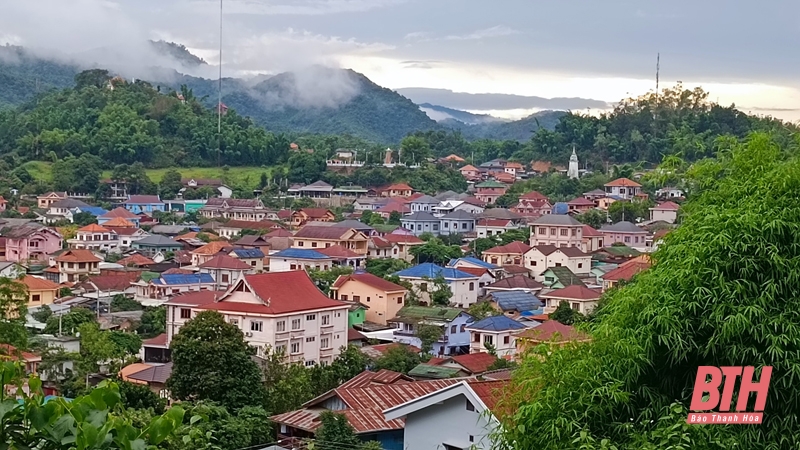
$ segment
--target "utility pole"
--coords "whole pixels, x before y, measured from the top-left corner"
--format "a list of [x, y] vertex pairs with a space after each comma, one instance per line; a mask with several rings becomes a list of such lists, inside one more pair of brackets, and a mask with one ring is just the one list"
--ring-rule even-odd
[[218, 167], [220, 167], [221, 159], [221, 125], [222, 105], [221, 98], [222, 76], [222, 61], [223, 56], [222, 51], [223, 11], [223, 1], [220, 0], [220, 18], [219, 49], [219, 69], [218, 92]]

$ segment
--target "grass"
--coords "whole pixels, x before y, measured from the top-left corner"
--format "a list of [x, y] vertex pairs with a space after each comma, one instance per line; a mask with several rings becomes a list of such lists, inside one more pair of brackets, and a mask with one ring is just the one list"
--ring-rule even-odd
[[[269, 177], [276, 167], [246, 166], [240, 167], [230, 167], [226, 177], [222, 168], [212, 167], [181, 167], [177, 168], [183, 178], [228, 178], [244, 184], [255, 185], [260, 181], [261, 174], [266, 172]], [[36, 179], [48, 182], [52, 180], [52, 164], [47, 162], [39, 161], [29, 161], [22, 166]], [[147, 175], [154, 183], [158, 183], [170, 168], [162, 168], [158, 169], [147, 169]], [[106, 179], [110, 178], [112, 172], [108, 170], [101, 173], [101, 179]]]

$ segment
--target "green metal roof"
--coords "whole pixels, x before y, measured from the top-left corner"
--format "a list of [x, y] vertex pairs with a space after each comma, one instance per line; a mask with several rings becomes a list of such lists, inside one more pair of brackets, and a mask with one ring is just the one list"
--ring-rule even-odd
[[506, 185], [497, 181], [493, 180], [489, 180], [476, 184], [475, 187], [478, 188], [501, 188], [506, 187]]
[[381, 233], [390, 233], [400, 227], [398, 226], [400, 225], [382, 224], [378, 224], [376, 225], [371, 225], [375, 230]]
[[452, 378], [458, 376], [461, 370], [457, 368], [444, 367], [426, 364], [419, 364], [407, 374], [412, 377], [438, 379]]
[[569, 268], [564, 266], [558, 267], [552, 267], [547, 269], [544, 273], [551, 272], [557, 278], [559, 282], [565, 286], [576, 285], [585, 285]]
[[150, 272], [146, 271], [141, 273], [141, 279], [146, 282], [150, 282], [152, 280], [160, 277], [160, 274], [155, 272]]
[[630, 247], [626, 246], [608, 246], [610, 247], [605, 247], [600, 251], [604, 251], [613, 255], [620, 256], [637, 256], [641, 255], [641, 252]]
[[411, 306], [406, 306], [398, 310], [397, 317], [406, 318], [426, 319], [453, 320], [463, 311], [457, 308], [439, 307]]

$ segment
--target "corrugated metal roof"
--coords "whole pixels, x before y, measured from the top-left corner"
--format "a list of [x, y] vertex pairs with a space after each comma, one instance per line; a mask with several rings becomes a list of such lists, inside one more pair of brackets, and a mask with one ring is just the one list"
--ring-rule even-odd
[[289, 249], [282, 250], [274, 254], [270, 255], [271, 258], [287, 258], [310, 259], [330, 259], [332, 258], [319, 252], [315, 250], [305, 249], [287, 248]]
[[462, 279], [477, 278], [477, 277], [454, 268], [444, 268], [432, 263], [425, 263], [397, 272], [394, 274], [400, 277], [419, 278], [427, 277], [432, 279], [437, 277], [440, 275], [446, 279]]

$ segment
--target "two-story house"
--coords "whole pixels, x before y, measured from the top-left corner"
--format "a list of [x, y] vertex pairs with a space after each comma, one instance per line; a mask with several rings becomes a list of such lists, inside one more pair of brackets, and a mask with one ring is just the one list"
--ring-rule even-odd
[[329, 270], [333, 265], [333, 257], [325, 255], [316, 250], [309, 249], [288, 248], [269, 255], [269, 272], [286, 272], [300, 270], [308, 270], [312, 269], [321, 270]]
[[482, 259], [490, 264], [503, 266], [506, 265], [514, 265], [518, 266], [523, 265], [524, 255], [532, 248], [523, 242], [515, 241], [508, 244], [491, 248], [482, 252]]
[[432, 263], [424, 263], [395, 273], [401, 280], [408, 281], [420, 291], [420, 300], [430, 305], [431, 301], [430, 295], [434, 287], [434, 280], [440, 276], [444, 279], [452, 293], [449, 304], [462, 308], [466, 308], [477, 302], [479, 277], [473, 275], [454, 268], [444, 268]]
[[185, 321], [201, 310], [214, 310], [225, 316], [226, 321], [238, 327], [244, 332], [245, 340], [261, 354], [268, 347], [285, 354], [288, 362], [304, 363], [307, 367], [318, 363], [329, 364], [340, 353], [340, 349], [347, 344], [347, 320], [349, 304], [329, 298], [318, 289], [305, 271], [246, 275], [220, 296], [202, 293], [207, 302], [187, 308], [168, 302], [168, 341]]
[[140, 217], [124, 208], [119, 207], [112, 210], [107, 213], [97, 217], [98, 224], [106, 227], [111, 225], [105, 225], [110, 221], [117, 219], [123, 219], [127, 222], [132, 223], [137, 229], [140, 225]]
[[235, 258], [250, 266], [254, 272], [252, 273], [261, 273], [264, 269], [264, 263], [265, 255], [260, 248], [234, 248], [228, 255]]
[[404, 305], [405, 297], [407, 291], [404, 287], [368, 273], [355, 273], [353, 274], [339, 276], [330, 289], [331, 297], [338, 300], [360, 303], [366, 306], [366, 320], [376, 324], [386, 325], [388, 320], [394, 318]]
[[42, 195], [37, 196], [37, 208], [45, 210], [49, 209], [52, 203], [68, 198], [67, 192], [49, 192]]
[[581, 249], [586, 253], [592, 253], [604, 247], [604, 235], [589, 225], [584, 225], [582, 228], [582, 244]]
[[459, 171], [467, 180], [474, 181], [481, 179], [481, 173], [479, 169], [472, 165], [467, 165], [459, 169]]
[[470, 353], [478, 353], [482, 352], [489, 353], [489, 349], [493, 349], [498, 357], [505, 358], [512, 358], [516, 353], [516, 333], [527, 328], [525, 325], [504, 315], [498, 316], [491, 316], [471, 324], [466, 327], [466, 331], [470, 332]]
[[567, 201], [568, 209], [569, 213], [574, 214], [581, 214], [590, 210], [595, 209], [596, 206], [594, 201], [589, 200], [584, 197], [578, 197], [568, 202]]
[[320, 249], [330, 247], [335, 245], [339, 245], [360, 255], [366, 255], [368, 248], [368, 237], [363, 233], [351, 228], [324, 226], [306, 226], [298, 230], [293, 237], [292, 247], [302, 249]]
[[73, 215], [76, 210], [83, 207], [88, 207], [89, 205], [82, 201], [77, 199], [65, 198], [51, 203], [46, 213], [46, 220], [51, 223], [60, 220], [67, 220], [71, 222], [73, 221]]
[[21, 282], [27, 287], [28, 295], [28, 301], [27, 308], [30, 309], [52, 304], [58, 296], [58, 292], [61, 286], [49, 280], [29, 275], [25, 275]]
[[260, 221], [266, 219], [270, 215], [270, 211], [266, 209], [263, 203], [260, 199], [243, 199], [221, 198], [210, 198], [203, 207], [199, 209], [200, 215], [207, 218], [221, 218], [251, 221]]
[[226, 289], [240, 278], [246, 274], [255, 274], [254, 269], [249, 264], [227, 255], [223, 254], [218, 254], [202, 264], [198, 266], [200, 274], [207, 273], [213, 277], [216, 285], [214, 290]]
[[635, 198], [641, 191], [642, 185], [627, 178], [619, 178], [604, 185], [604, 189], [607, 196], [614, 196], [628, 200]]
[[573, 285], [554, 290], [540, 295], [540, 298], [545, 301], [545, 306], [544, 310], [545, 314], [551, 314], [557, 309], [561, 302], [567, 302], [572, 309], [582, 314], [587, 314], [595, 309], [602, 295], [600, 292], [593, 290], [581, 285]]
[[432, 345], [431, 353], [440, 356], [448, 356], [469, 353], [470, 335], [466, 328], [474, 322], [474, 318], [464, 311], [456, 308], [440, 307], [406, 306], [399, 310], [396, 316], [388, 320], [389, 324], [394, 326], [394, 341], [400, 343], [411, 345], [418, 348], [423, 347], [418, 335], [419, 325], [430, 325], [440, 327], [443, 335]]
[[291, 224], [295, 227], [300, 227], [311, 221], [318, 222], [331, 222], [335, 221], [335, 214], [330, 210], [323, 208], [303, 208], [292, 213], [291, 218]]
[[677, 203], [671, 201], [667, 201], [658, 204], [654, 207], [650, 208], [650, 221], [664, 221], [670, 223], [675, 223], [677, 220], [677, 214], [680, 207]]
[[497, 199], [506, 193], [508, 189], [508, 185], [494, 180], [490, 180], [488, 181], [482, 182], [475, 185], [476, 191], [475, 197], [480, 200], [488, 204], [494, 204]]
[[622, 221], [611, 225], [601, 227], [598, 231], [603, 234], [606, 245], [612, 245], [615, 243], [622, 243], [629, 247], [641, 252], [651, 251], [647, 239], [650, 232], [630, 222]]
[[127, 200], [123, 204], [124, 208], [135, 214], [150, 213], [157, 211], [165, 211], [165, 205], [158, 195], [129, 195]]
[[552, 214], [542, 216], [533, 221], [530, 226], [530, 246], [545, 245], [553, 245], [559, 247], [571, 247], [582, 248], [583, 230], [583, 224], [572, 217], [568, 215], [561, 215]]
[[433, 208], [439, 205], [439, 200], [427, 195], [423, 195], [410, 201], [408, 204], [412, 213], [419, 212], [425, 212], [432, 213], [434, 212]]
[[482, 218], [477, 221], [475, 229], [478, 238], [483, 238], [500, 235], [508, 231], [520, 228], [520, 224], [519, 221], [511, 219], [498, 219]]
[[476, 230], [475, 229], [476, 219], [474, 215], [462, 210], [456, 210], [440, 218], [440, 234], [457, 234], [470, 233]]
[[173, 296], [183, 293], [189, 292], [206, 291], [213, 291], [216, 286], [216, 282], [210, 274], [206, 273], [194, 273], [190, 274], [180, 273], [175, 273], [171, 274], [161, 274], [160, 276], [149, 281], [139, 280], [130, 284], [136, 289], [134, 299], [146, 306], [157, 306], [162, 304]]
[[101, 226], [96, 224], [92, 224], [79, 228], [76, 232], [76, 236], [72, 239], [66, 240], [71, 249], [84, 249], [107, 252], [118, 252], [120, 249], [118, 234], [110, 229]]
[[381, 190], [380, 196], [385, 197], [410, 197], [413, 193], [413, 188], [405, 183], [397, 183], [386, 187]]
[[416, 212], [401, 218], [401, 226], [407, 230], [411, 231], [415, 236], [419, 236], [426, 232], [434, 235], [440, 235], [440, 219], [427, 212]]
[[386, 234], [383, 238], [394, 246], [392, 250], [392, 258], [398, 259], [402, 259], [409, 262], [413, 261], [414, 257], [410, 251], [413, 247], [426, 244], [426, 243], [414, 235], [392, 234]]
[[523, 256], [524, 265], [530, 272], [534, 279], [541, 282], [544, 273], [547, 269], [555, 267], [568, 267], [570, 271], [578, 276], [585, 276], [589, 274], [591, 270], [592, 259], [590, 254], [585, 253], [578, 248], [572, 247], [558, 247], [551, 245], [541, 245], [530, 248]]
[[80, 281], [93, 275], [100, 275], [99, 263], [103, 260], [89, 250], [83, 249], [71, 249], [59, 255], [55, 260], [58, 269], [59, 277], [59, 283], [64, 283], [68, 282], [75, 283]]
[[54, 230], [35, 223], [30, 223], [20, 226], [14, 227], [3, 234], [6, 239], [6, 260], [19, 263], [31, 261], [47, 261], [49, 255], [61, 249], [62, 245], [62, 236]]
[[221, 240], [219, 241], [212, 241], [202, 246], [191, 251], [191, 262], [193, 266], [198, 266], [209, 260], [219, 253], [224, 252], [228, 253], [233, 247], [230, 243]]
[[526, 200], [520, 199], [516, 205], [510, 208], [511, 211], [522, 216], [531, 218], [551, 214], [553, 206], [547, 199], [540, 200], [524, 199]]

